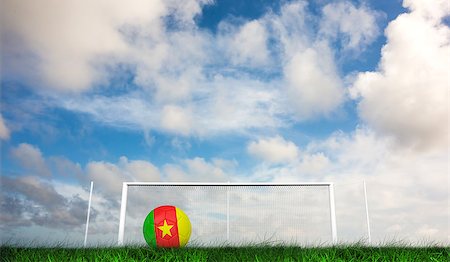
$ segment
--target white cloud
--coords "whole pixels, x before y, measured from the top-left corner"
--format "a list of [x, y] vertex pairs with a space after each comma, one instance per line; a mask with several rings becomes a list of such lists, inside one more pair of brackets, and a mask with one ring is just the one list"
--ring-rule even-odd
[[323, 17], [320, 23], [320, 28], [319, 32], [326, 37], [335, 40], [340, 40], [343, 50], [354, 50], [359, 51], [374, 41], [379, 34], [379, 32], [376, 20], [379, 15], [378, 13], [362, 5], [358, 8], [349, 2], [341, 2], [337, 3], [330, 3], [322, 8]]
[[85, 168], [86, 178], [79, 177], [81, 182], [86, 184], [91, 179], [96, 186], [96, 191], [101, 193], [106, 199], [115, 203], [120, 200], [120, 196], [123, 182], [138, 182], [181, 181], [227, 181], [228, 175], [226, 170], [230, 168], [229, 164], [224, 166], [227, 160], [209, 162], [202, 158], [198, 157], [190, 159], [181, 159], [174, 163], [166, 164], [160, 169], [150, 162], [143, 160], [130, 160], [126, 157], [122, 156], [117, 163], [106, 162], [102, 161], [93, 161], [88, 163]]
[[161, 175], [158, 168], [148, 161], [138, 160], [129, 161], [126, 157], [121, 157], [118, 163], [102, 162], [104, 161], [96, 162], [89, 162], [86, 166], [86, 170], [87, 178], [96, 184], [99, 191], [103, 193], [106, 198], [117, 202], [121, 193], [123, 182], [131, 182], [135, 181], [144, 182], [154, 181], [156, 182], [161, 180]]
[[82, 179], [84, 174], [80, 164], [79, 163], [75, 163], [64, 157], [56, 157], [52, 156], [52, 157], [47, 158], [46, 162], [48, 162], [48, 166], [49, 166], [51, 170], [53, 170], [55, 174], [57, 174], [61, 177]]
[[121, 194], [121, 187], [122, 183], [132, 179], [128, 175], [124, 174], [120, 168], [116, 165], [112, 163], [104, 162], [89, 162], [86, 166], [86, 171], [88, 179], [93, 181], [97, 186], [97, 190], [107, 197], [116, 201], [120, 200], [118, 196]]
[[[346, 174], [350, 176], [360, 174], [366, 174], [369, 170], [371, 175], [378, 171], [378, 166], [383, 163], [383, 158], [389, 158], [392, 153], [390, 148], [391, 142], [387, 139], [381, 139], [377, 138], [373, 131], [363, 128], [357, 128], [351, 135], [340, 132], [335, 133], [324, 141], [313, 141], [308, 144], [306, 151], [310, 153], [325, 152], [332, 163], [339, 163], [328, 167], [332, 169], [333, 173], [340, 174]], [[351, 169], [353, 173], [348, 173]], [[324, 174], [330, 171], [328, 169]], [[362, 153], [366, 156], [361, 156]]]
[[238, 132], [243, 133], [252, 128], [272, 128], [284, 125], [278, 116], [282, 115], [284, 110], [279, 91], [272, 88], [275, 83], [264, 83], [257, 80], [228, 78], [217, 76], [211, 82], [203, 83], [196, 92], [196, 98], [191, 101], [176, 103], [155, 102], [150, 104], [145, 93], [139, 92], [113, 97], [91, 97], [87, 96], [69, 97], [54, 101], [54, 105], [73, 111], [88, 114], [101, 123], [120, 128], [132, 129], [155, 130], [180, 135], [210, 136], [226, 132]]
[[0, 139], [5, 140], [9, 139], [10, 135], [10, 131], [8, 127], [6, 125], [2, 115], [0, 113]]
[[220, 158], [214, 158], [213, 157], [212, 162], [214, 165], [215, 166], [222, 169], [232, 169], [238, 166], [239, 163], [234, 159], [232, 160], [228, 160]]
[[159, 108], [146, 102], [139, 94], [130, 94], [130, 95], [115, 97], [70, 97], [60, 100], [55, 101], [55, 106], [62, 107], [72, 111], [88, 114], [101, 123], [108, 124], [117, 127], [148, 130], [155, 127], [155, 123], [159, 123], [158, 118]]
[[[373, 237], [379, 241], [388, 238], [403, 239], [414, 242], [420, 241], [427, 237], [441, 243], [448, 243], [448, 212], [442, 212], [438, 210], [448, 210], [448, 197], [449, 187], [447, 179], [448, 161], [447, 152], [421, 153], [407, 149], [398, 149], [392, 145], [392, 141], [377, 138], [372, 132], [359, 131], [352, 137], [342, 137], [338, 139], [339, 149], [330, 152], [327, 154], [337, 156], [326, 179], [343, 183], [365, 178], [368, 184], [370, 206], [371, 212]], [[438, 230], [441, 234], [426, 234], [421, 228], [427, 224], [432, 224], [434, 229]], [[402, 227], [394, 233], [385, 230], [399, 223]], [[432, 233], [433, 229], [427, 232]]]
[[254, 168], [254, 174], [247, 179], [251, 181], [289, 181], [293, 182], [304, 181], [331, 181], [335, 183], [338, 227], [341, 241], [356, 241], [365, 236], [366, 232], [364, 219], [365, 215], [362, 191], [362, 179], [366, 180], [368, 188], [368, 197], [372, 230], [372, 237], [375, 243], [382, 243], [387, 239], [402, 240], [414, 243], [431, 240], [443, 244], [448, 242], [449, 233], [448, 228], [449, 213], [448, 208], [448, 154], [446, 150], [430, 152], [419, 152], [414, 150], [396, 147], [392, 140], [378, 137], [375, 132], [365, 128], [359, 128], [351, 134], [337, 133], [324, 140], [313, 141], [308, 144], [302, 153], [299, 161], [293, 164], [277, 166], [259, 165]]
[[316, 179], [322, 175], [329, 167], [331, 163], [331, 162], [328, 156], [321, 152], [316, 153], [304, 154], [303, 154], [300, 162], [297, 167], [298, 169], [298, 174], [302, 174], [302, 176], [309, 176], [314, 179]]
[[206, 33], [193, 28], [188, 28], [184, 30], [171, 32], [164, 32], [163, 36], [148, 39], [150, 38], [142, 31], [134, 44], [132, 59], [129, 62], [136, 65], [134, 82], [151, 95], [156, 102], [163, 103], [172, 103], [191, 99], [193, 94], [201, 85], [205, 80], [203, 69], [211, 60], [215, 56], [212, 51], [213, 47], [211, 37]]
[[191, 132], [192, 128], [192, 119], [191, 114], [188, 109], [177, 106], [172, 105], [168, 105], [163, 108], [161, 118], [161, 128], [168, 131], [172, 133], [178, 134], [187, 135]]
[[288, 163], [293, 162], [297, 160], [299, 155], [299, 150], [297, 146], [291, 141], [287, 141], [283, 138], [279, 136], [268, 138], [263, 138], [256, 141], [250, 142], [247, 147], [248, 153], [269, 163]]
[[330, 115], [335, 110], [339, 107], [344, 100], [345, 91], [342, 87], [342, 83], [335, 64], [335, 59], [333, 51], [326, 42], [322, 40], [317, 31], [310, 26], [317, 23], [318, 19], [309, 13], [306, 10], [307, 3], [303, 1], [288, 3], [282, 6], [279, 14], [269, 13], [261, 19], [263, 21], [271, 35], [271, 40], [276, 43], [271, 47], [277, 58], [273, 63], [281, 63], [280, 69], [283, 77], [280, 82], [284, 86], [282, 95], [287, 99], [289, 108], [284, 112], [290, 115], [293, 114], [296, 120], [302, 121], [313, 118], [317, 118]]
[[[253, 20], [244, 24], [239, 28], [237, 28], [233, 25], [221, 25], [221, 29], [225, 31], [224, 33], [223, 39], [219, 39], [219, 42], [223, 41], [221, 44], [224, 51], [229, 53], [230, 59], [233, 64], [248, 66], [262, 66], [268, 63], [269, 55], [267, 47], [267, 40], [268, 36], [265, 28], [261, 21], [257, 20]], [[237, 32], [232, 31], [237, 29]]]
[[326, 46], [319, 46], [319, 48], [310, 48], [298, 52], [293, 55], [284, 69], [287, 85], [287, 93], [291, 103], [295, 110], [295, 113], [299, 119], [306, 119], [323, 115], [327, 115], [334, 111], [343, 101], [344, 97], [344, 92], [341, 80], [337, 74], [332, 57], [331, 52]]
[[437, 24], [441, 23], [441, 19], [448, 15], [450, 12], [450, 7], [447, 2], [448, 1], [442, 0], [436, 0], [431, 4], [425, 0], [403, 0], [403, 6], [413, 11], [418, 15], [424, 18], [432, 21]]
[[266, 17], [263, 18], [269, 27], [271, 35], [273, 35], [273, 40], [276, 40], [279, 45], [275, 50], [281, 58], [281, 60], [284, 60], [299, 50], [310, 46], [311, 41], [314, 37], [312, 30], [309, 29], [307, 25], [312, 16], [306, 11], [307, 1], [295, 1], [290, 3], [287, 3], [281, 7], [280, 13], [268, 13]]
[[360, 99], [358, 106], [359, 114], [363, 120], [381, 134], [394, 137], [402, 146], [414, 147], [421, 150], [448, 147], [448, 108], [449, 100], [448, 91], [450, 60], [450, 31], [447, 25], [441, 23], [442, 16], [450, 14], [448, 7], [443, 1], [424, 2], [418, 1], [405, 1], [405, 5], [412, 8], [412, 12], [401, 15], [389, 24], [385, 31], [388, 43], [383, 47], [378, 71], [360, 73], [355, 81], [351, 91], [354, 98]]
[[38, 175], [44, 177], [50, 177], [51, 173], [41, 152], [39, 148], [37, 148], [30, 144], [22, 143], [17, 147], [12, 149], [11, 152], [12, 157], [19, 162], [19, 164], [33, 174]]
[[[16, 68], [31, 68], [21, 76], [44, 76], [45, 85], [40, 85], [33, 79], [37, 86], [51, 86], [60, 90], [85, 91], [83, 95], [78, 96], [57, 94], [51, 96], [53, 101], [50, 105], [88, 114], [104, 124], [123, 128], [142, 129], [146, 132], [156, 130], [175, 134], [207, 136], [223, 132], [246, 133], [249, 129], [272, 128], [286, 125], [290, 119], [302, 120], [331, 114], [343, 101], [344, 94], [340, 78], [335, 67], [332, 51], [325, 43], [317, 42], [317, 32], [308, 28], [307, 23], [317, 23], [316, 18], [305, 11], [306, 2], [300, 1], [283, 4], [279, 13], [268, 12], [259, 19], [236, 24], [225, 21], [226, 28], [215, 35], [196, 26], [194, 18], [209, 1], [153, 1], [149, 3], [131, 2], [122, 7], [121, 1], [88, 3], [53, 3], [49, 1], [44, 3], [25, 2], [20, 4], [12, 1], [5, 2], [6, 9], [16, 9], [17, 15], [4, 15], [4, 33], [16, 35], [17, 44], [8, 43], [7, 49], [18, 47], [5, 53], [12, 58], [4, 61], [8, 65], [19, 64]], [[114, 90], [107, 90], [108, 95], [102, 96], [103, 90], [98, 89], [95, 96], [86, 91], [116, 74], [120, 74], [123, 67], [129, 69], [137, 88], [116, 94]], [[252, 70], [268, 72], [281, 76], [266, 79]], [[28, 19], [20, 19], [28, 13], [34, 14]], [[249, 66], [249, 72], [242, 71], [242, 65]], [[51, 11], [43, 7], [52, 5]], [[32, 52], [28, 56], [22, 52]], [[9, 77], [15, 73], [8, 72]]]
[[[148, 160], [129, 160], [122, 156], [117, 163], [101, 162], [90, 162], [82, 170], [83, 174], [77, 174], [81, 168], [67, 160], [62, 161], [62, 166], [72, 166], [74, 176], [80, 177], [80, 184], [87, 190], [88, 180], [94, 180], [94, 208], [98, 211], [96, 219], [92, 220], [94, 237], [103, 243], [112, 230], [117, 230], [118, 205], [123, 181], [237, 181], [241, 180], [256, 181], [330, 181], [335, 182], [339, 237], [339, 241], [356, 241], [365, 236], [365, 227], [361, 180], [367, 180], [369, 206], [372, 225], [372, 237], [376, 243], [389, 239], [400, 239], [417, 243], [427, 238], [440, 243], [448, 243], [448, 193], [448, 156], [446, 150], [438, 152], [420, 152], [393, 146], [392, 140], [381, 138], [369, 129], [360, 128], [351, 134], [339, 132], [326, 139], [310, 142], [301, 152], [295, 144], [280, 137], [265, 138], [252, 142], [248, 146], [249, 154], [253, 151], [254, 155], [268, 162], [255, 166], [252, 175], [237, 176], [229, 171], [236, 165], [235, 161], [216, 159], [209, 161], [199, 157], [178, 160], [174, 163], [164, 165], [160, 170]], [[53, 187], [35, 177], [26, 177], [13, 183], [9, 179], [9, 192], [17, 192], [42, 205], [47, 206], [52, 219], [66, 219], [68, 215], [78, 212], [77, 217], [68, 219], [66, 225], [73, 223], [80, 226], [85, 217], [78, 214], [86, 209], [87, 193], [61, 182], [52, 181]], [[24, 209], [29, 208], [25, 202], [18, 202], [11, 198], [0, 198], [2, 207], [22, 215]], [[149, 191], [134, 191], [130, 196], [145, 203]], [[26, 227], [23, 221], [13, 221], [10, 216], [2, 216], [4, 222], [12, 225], [17, 222]], [[206, 197], [215, 197], [220, 200], [219, 194], [205, 193], [194, 197], [202, 197], [200, 201], [205, 201]], [[62, 211], [50, 212], [53, 202], [57, 203], [56, 207], [64, 207]], [[35, 223], [44, 223], [45, 216], [38, 216]], [[133, 202], [134, 206], [130, 210], [141, 209], [137, 202]], [[52, 157], [52, 162], [59, 161], [62, 157]], [[181, 202], [188, 201], [179, 197], [174, 199]], [[76, 232], [81, 230], [77, 227], [73, 227]], [[33, 153], [39, 149], [33, 148]], [[138, 224], [138, 231], [142, 230]]]
[[181, 160], [179, 164], [166, 164], [163, 168], [166, 178], [170, 181], [182, 182], [183, 181], [193, 182], [197, 181], [208, 182], [213, 182], [217, 181], [222, 182], [229, 180], [229, 174], [226, 173], [225, 168], [221, 164], [215, 161], [211, 162], [207, 162], [205, 159], [198, 157], [194, 158]]
[[210, 163], [206, 162], [203, 158], [195, 157], [197, 158], [183, 160], [187, 169], [193, 178], [198, 181], [224, 181], [227, 179], [227, 175], [223, 169], [219, 167], [214, 163]]
[[130, 161], [125, 157], [122, 156], [119, 161], [119, 165], [122, 169], [124, 173], [133, 179], [133, 181], [144, 182], [153, 182], [161, 180], [161, 175], [159, 169], [151, 163], [147, 161], [141, 160], [134, 160]]
[[198, 134], [205, 135], [230, 132], [244, 133], [250, 129], [269, 128], [279, 127], [284, 123], [278, 118], [284, 111], [279, 91], [272, 87], [278, 83], [265, 83], [262, 81], [250, 79], [246, 77], [239, 78], [216, 76], [210, 86], [214, 88], [209, 99], [202, 99], [197, 103], [195, 112], [196, 120], [195, 126], [199, 129]]
[[135, 49], [128, 38], [141, 32], [149, 38], [164, 42], [164, 26], [162, 18], [171, 13], [176, 13], [176, 22], [182, 25], [193, 24], [192, 18], [201, 10], [200, 6], [206, 1], [183, 1], [181, 5], [175, 1], [118, 1], [87, 1], [65, 2], [49, 0], [37, 2], [33, 1], [12, 1], [4, 0], [2, 4], [2, 34], [10, 39], [8, 50], [16, 55], [10, 58], [18, 71], [14, 73], [28, 77], [33, 76], [30, 81], [37, 80], [43, 83], [43, 87], [51, 87], [58, 90], [82, 91], [91, 88], [93, 84], [106, 80], [108, 76], [102, 67], [132, 57]]

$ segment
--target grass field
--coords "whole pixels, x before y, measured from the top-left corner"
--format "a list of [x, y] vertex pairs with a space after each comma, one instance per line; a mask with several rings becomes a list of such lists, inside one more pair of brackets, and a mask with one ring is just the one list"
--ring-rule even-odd
[[366, 247], [358, 245], [348, 246], [326, 247], [310, 248], [274, 246], [236, 247], [200, 248], [162, 249], [151, 249], [144, 247], [102, 248], [64, 248], [60, 247], [44, 248], [32, 248], [5, 246], [0, 247], [0, 260], [5, 261], [125, 261], [434, 261], [450, 261], [450, 249], [446, 247], [400, 247], [396, 246], [372, 247]]

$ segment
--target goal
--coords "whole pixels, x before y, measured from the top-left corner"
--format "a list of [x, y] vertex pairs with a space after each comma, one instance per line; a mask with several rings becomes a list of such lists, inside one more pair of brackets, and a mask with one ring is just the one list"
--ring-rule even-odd
[[145, 218], [150, 211], [160, 205], [174, 205], [183, 210], [188, 216], [192, 225], [192, 233], [188, 246], [246, 245], [261, 244], [294, 244], [309, 245], [329, 243], [333, 244], [337, 243], [337, 236], [334, 191], [333, 183], [324, 182], [312, 183], [246, 183], [166, 182], [123, 182], [119, 224], [118, 245], [131, 244], [146, 244], [142, 235], [142, 225]]

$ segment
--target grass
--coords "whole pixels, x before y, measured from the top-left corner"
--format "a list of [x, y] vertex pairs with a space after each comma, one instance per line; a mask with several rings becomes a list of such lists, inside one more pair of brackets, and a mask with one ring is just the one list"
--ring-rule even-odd
[[0, 246], [0, 261], [7, 261], [122, 261], [433, 261], [450, 261], [450, 248], [435, 246], [424, 247], [394, 246], [370, 247], [359, 245], [351, 245], [349, 246], [321, 247], [311, 248], [304, 247], [276, 246], [230, 247], [198, 247], [174, 249], [151, 249], [147, 247], [142, 247], [100, 248], [93, 248], [35, 247]]

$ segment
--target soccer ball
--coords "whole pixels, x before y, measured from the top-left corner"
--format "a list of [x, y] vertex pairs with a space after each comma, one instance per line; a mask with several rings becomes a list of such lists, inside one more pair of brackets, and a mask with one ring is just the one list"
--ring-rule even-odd
[[147, 244], [151, 247], [182, 247], [186, 245], [190, 237], [191, 231], [191, 224], [187, 215], [180, 209], [174, 206], [165, 205], [167, 206], [160, 206], [154, 209], [149, 213], [144, 221], [143, 228], [143, 234]]

